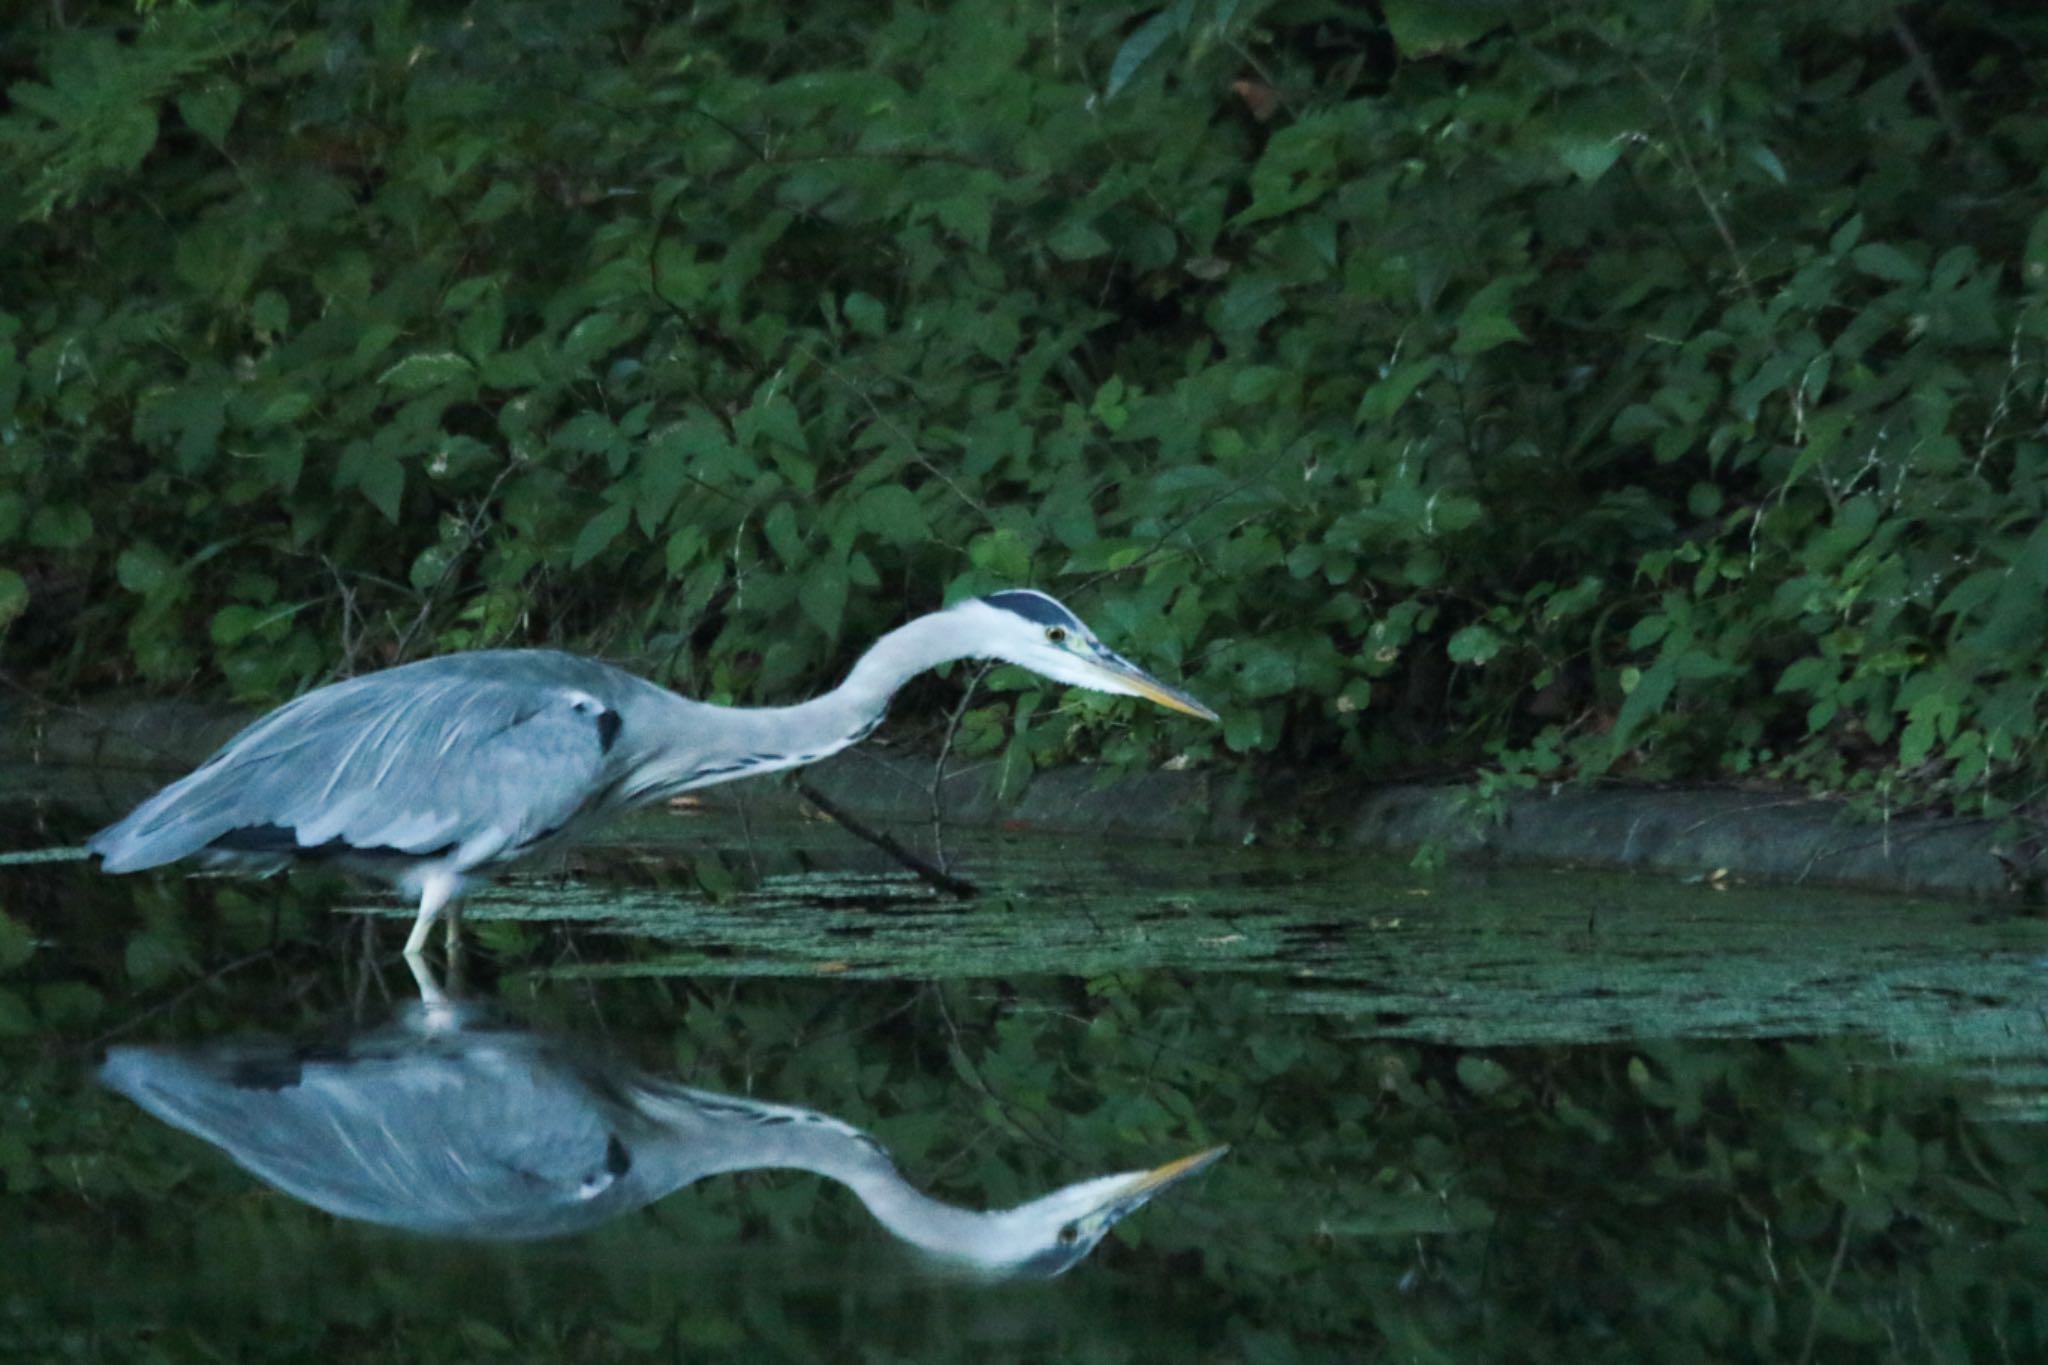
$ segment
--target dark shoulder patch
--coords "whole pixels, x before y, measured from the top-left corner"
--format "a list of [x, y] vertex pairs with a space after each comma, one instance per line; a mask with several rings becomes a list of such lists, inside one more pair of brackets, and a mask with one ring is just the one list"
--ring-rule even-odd
[[630, 1152], [616, 1134], [610, 1134], [608, 1138], [604, 1165], [607, 1172], [615, 1178], [625, 1176], [631, 1168], [632, 1161]]
[[1073, 630], [1082, 629], [1082, 623], [1069, 610], [1045, 594], [1029, 590], [1010, 590], [989, 595], [981, 599], [985, 604], [1014, 613], [1040, 625], [1051, 626], [1057, 625]]
[[244, 1090], [278, 1091], [298, 1085], [302, 1078], [302, 1067], [298, 1058], [287, 1055], [252, 1056], [237, 1057], [232, 1063], [228, 1078], [231, 1085]]
[[596, 725], [602, 752], [609, 753], [613, 747], [622, 728], [623, 722], [621, 715], [616, 711], [608, 708], [599, 712], [596, 718]]

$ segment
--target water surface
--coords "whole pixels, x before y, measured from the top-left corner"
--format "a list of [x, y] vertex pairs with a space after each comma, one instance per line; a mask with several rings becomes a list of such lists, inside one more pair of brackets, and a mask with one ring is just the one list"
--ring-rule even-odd
[[[832, 1113], [885, 1141], [914, 1181], [960, 1204], [1010, 1205], [1066, 1182], [1230, 1143], [1227, 1160], [1124, 1221], [1092, 1258], [1052, 1282], [983, 1284], [943, 1273], [893, 1242], [843, 1189], [805, 1174], [719, 1176], [571, 1238], [508, 1245], [429, 1239], [339, 1219], [284, 1196], [90, 1080], [110, 1044], [194, 1045], [255, 1032], [311, 1041], [376, 1026], [412, 995], [398, 956], [407, 909], [339, 879], [106, 878], [76, 863], [0, 873], [0, 988], [0, 1350], [35, 1359], [741, 1359], [1185, 1360], [2041, 1359], [2048, 1257], [2041, 1105], [2048, 931], [1982, 907], [1537, 871], [1417, 871], [1353, 856], [948, 832], [947, 855], [985, 894], [970, 906], [940, 897], [834, 827], [659, 813], [473, 902], [461, 989], [533, 1028], [579, 1039], [649, 1075]], [[10, 847], [76, 841], [96, 813], [34, 799], [10, 806]]]

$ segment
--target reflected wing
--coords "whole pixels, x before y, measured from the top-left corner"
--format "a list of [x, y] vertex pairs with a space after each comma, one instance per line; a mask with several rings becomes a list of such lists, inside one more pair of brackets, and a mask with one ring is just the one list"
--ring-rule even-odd
[[558, 1234], [599, 1222], [642, 1203], [621, 1182], [633, 1163], [623, 1139], [609, 1126], [603, 1104], [567, 1070], [550, 1069], [526, 1051], [468, 1046], [461, 1050], [312, 1058], [280, 1046], [246, 1045], [198, 1052], [146, 1047], [110, 1048], [100, 1079], [158, 1118], [218, 1147], [245, 1169], [285, 1193], [339, 1216], [427, 1233], [492, 1238], [526, 1238]]
[[605, 669], [563, 656], [480, 654], [434, 660], [323, 688], [294, 701], [251, 726], [194, 773], [168, 787], [90, 842], [112, 872], [154, 866], [205, 850], [230, 859], [272, 860], [305, 851], [457, 855], [465, 867], [533, 842], [563, 825], [606, 787], [607, 757], [618, 732], [618, 714], [585, 684], [602, 681]]

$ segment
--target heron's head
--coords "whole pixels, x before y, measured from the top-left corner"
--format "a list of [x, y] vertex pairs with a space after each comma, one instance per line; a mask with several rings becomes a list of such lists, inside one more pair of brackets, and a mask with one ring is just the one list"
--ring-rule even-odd
[[1211, 721], [1220, 719], [1215, 712], [1193, 697], [1154, 678], [1103, 644], [1086, 624], [1055, 599], [1036, 590], [1019, 589], [959, 602], [949, 614], [959, 616], [964, 639], [975, 655], [1000, 659], [1062, 683], [1104, 692], [1145, 698], [1165, 707]]
[[1111, 1227], [1169, 1187], [1209, 1167], [1230, 1149], [1217, 1147], [1150, 1170], [1101, 1177], [1069, 1185], [1016, 1208], [988, 1215], [991, 1233], [972, 1255], [978, 1269], [994, 1275], [1047, 1278], [1059, 1275], [1087, 1257]]

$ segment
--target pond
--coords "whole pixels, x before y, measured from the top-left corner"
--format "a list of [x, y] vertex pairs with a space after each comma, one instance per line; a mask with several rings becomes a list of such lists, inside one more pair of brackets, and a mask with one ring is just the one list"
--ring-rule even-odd
[[[760, 1103], [802, 1107], [874, 1136], [911, 1183], [957, 1206], [1008, 1208], [1075, 1181], [1230, 1149], [1118, 1221], [1101, 1245], [1056, 1278], [994, 1278], [916, 1253], [841, 1184], [798, 1170], [739, 1170], [611, 1209], [635, 1161], [599, 1143], [576, 1197], [606, 1213], [541, 1240], [418, 1232], [452, 1196], [529, 1177], [478, 1169], [445, 1129], [424, 1158], [380, 1148], [412, 1090], [340, 1094], [325, 1118], [334, 1135], [273, 1126], [271, 1156], [231, 1158], [219, 1135], [255, 1121], [217, 1106], [173, 1127], [108, 1085], [139, 1058], [200, 1060], [273, 1105], [363, 1057], [406, 1060], [436, 1048], [399, 955], [408, 909], [342, 879], [109, 878], [76, 861], [0, 870], [0, 1357], [45, 1360], [942, 1360], [1017, 1361], [2040, 1360], [2048, 1341], [2048, 1143], [2038, 1122], [2048, 1091], [2048, 927], [1981, 906], [1536, 870], [1415, 867], [1349, 855], [947, 830], [945, 856], [983, 892], [973, 904], [944, 899], [832, 824], [747, 818], [658, 811], [472, 902], [449, 1016], [496, 1051], [495, 1129], [532, 1138], [605, 1096], [693, 1089], [758, 1124]], [[117, 780], [8, 782], [7, 848], [72, 844], [130, 794]], [[328, 1145], [383, 1181], [381, 1198], [338, 1218], [276, 1172]], [[575, 1084], [528, 1084], [571, 1055]]]

